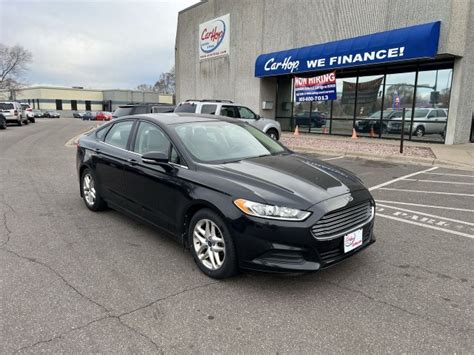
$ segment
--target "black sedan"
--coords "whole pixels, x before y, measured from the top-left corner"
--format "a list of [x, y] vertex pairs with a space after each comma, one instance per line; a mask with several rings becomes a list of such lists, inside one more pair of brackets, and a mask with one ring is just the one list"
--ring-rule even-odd
[[235, 274], [240, 268], [266, 271], [285, 272], [315, 271], [329, 266], [358, 252], [374, 242], [373, 229], [375, 206], [373, 198], [357, 177], [346, 171], [323, 162], [315, 158], [294, 153], [248, 124], [215, 116], [183, 114], [174, 113], [128, 116], [111, 121], [82, 137], [78, 142], [77, 163], [81, 195], [90, 210], [97, 211], [110, 207], [150, 224], [172, 236], [189, 248], [199, 268], [210, 277], [223, 278]]

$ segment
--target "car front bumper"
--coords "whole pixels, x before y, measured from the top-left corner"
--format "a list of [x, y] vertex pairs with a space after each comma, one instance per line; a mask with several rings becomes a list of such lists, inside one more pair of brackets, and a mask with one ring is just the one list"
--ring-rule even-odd
[[[234, 236], [240, 267], [244, 269], [274, 272], [289, 272], [316, 271], [333, 265], [359, 252], [376, 241], [373, 233], [374, 217], [361, 226], [347, 231], [349, 233], [357, 229], [363, 229], [363, 240], [362, 245], [344, 254], [344, 235], [331, 239], [319, 240], [312, 234], [311, 229], [324, 214], [335, 209], [335, 203], [342, 198], [340, 196], [316, 205], [310, 210], [314, 213], [305, 221], [299, 222], [282, 221], [243, 216], [230, 224], [231, 234]], [[359, 191], [352, 194], [355, 201], [369, 200], [375, 208], [374, 202], [367, 191]]]

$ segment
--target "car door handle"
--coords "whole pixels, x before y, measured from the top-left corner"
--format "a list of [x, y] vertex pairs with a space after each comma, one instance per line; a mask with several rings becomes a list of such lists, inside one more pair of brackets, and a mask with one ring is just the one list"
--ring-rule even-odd
[[127, 162], [131, 165], [135, 165], [137, 164], [137, 160], [132, 158], [131, 159], [127, 159]]
[[101, 152], [100, 148], [96, 148], [93, 150], [97, 153], [100, 153]]

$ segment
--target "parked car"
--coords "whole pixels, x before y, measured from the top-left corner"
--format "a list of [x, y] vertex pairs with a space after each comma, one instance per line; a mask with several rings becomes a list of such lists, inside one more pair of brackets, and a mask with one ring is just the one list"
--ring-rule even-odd
[[87, 111], [83, 114], [82, 119], [83, 120], [95, 120], [96, 118], [96, 114], [90, 111]]
[[0, 113], [0, 129], [6, 129], [7, 127], [7, 121], [4, 115]]
[[81, 120], [85, 112], [75, 111], [73, 113], [73, 117], [76, 118], [81, 118]]
[[113, 113], [112, 117], [113, 119], [129, 115], [133, 115], [149, 113], [169, 113], [174, 111], [175, 107], [174, 105], [164, 104], [160, 104], [157, 103], [153, 104], [131, 104], [118, 106], [118, 107]]
[[40, 110], [33, 110], [34, 117], [37, 118], [42, 118], [44, 117], [44, 113]]
[[240, 269], [283, 272], [315, 271], [328, 267], [357, 253], [374, 242], [373, 231], [375, 203], [371, 195], [358, 178], [349, 172], [310, 156], [294, 153], [256, 128], [239, 120], [190, 114], [177, 113], [125, 117], [108, 122], [79, 139], [76, 160], [81, 195], [88, 209], [98, 211], [108, 206], [168, 232], [188, 248], [201, 271], [212, 278], [224, 278], [235, 274]]
[[[422, 137], [426, 134], [439, 134], [444, 137], [446, 126], [448, 113], [447, 109], [439, 108], [415, 108], [413, 122], [412, 134], [418, 137]], [[387, 131], [390, 133], [401, 132], [401, 124], [402, 116], [394, 118], [387, 123]], [[404, 129], [405, 133], [410, 133], [412, 110], [406, 110], [405, 123]]]
[[374, 129], [374, 133], [379, 133], [381, 128], [382, 128], [381, 132], [386, 134], [387, 130], [387, 125], [388, 121], [394, 118], [403, 116], [401, 110], [384, 110], [382, 113], [382, 125], [380, 124], [381, 112], [377, 111], [367, 117], [360, 117], [356, 120], [356, 124], [355, 129], [359, 132], [364, 132], [369, 133], [372, 127]]
[[261, 130], [269, 136], [276, 140], [280, 139], [281, 133], [281, 128], [280, 123], [272, 119], [267, 118], [263, 118], [256, 114], [250, 109], [244, 106], [236, 104], [228, 100], [188, 100], [177, 105], [175, 112], [218, 115], [242, 120]]
[[7, 123], [11, 122], [15, 123], [20, 126], [23, 124], [28, 125], [29, 121], [25, 114], [24, 114], [20, 103], [7, 101], [2, 101], [0, 104], [0, 111], [6, 119]]
[[22, 103], [20, 104], [24, 113], [24, 114], [28, 119], [31, 123], [35, 123], [35, 117], [33, 111], [31, 107], [28, 103]]
[[54, 111], [46, 111], [43, 113], [43, 117], [48, 118], [60, 118], [60, 114], [58, 112]]
[[295, 124], [301, 127], [307, 126], [311, 125], [312, 128], [319, 128], [323, 127], [326, 123], [326, 116], [323, 114], [319, 112], [314, 112], [306, 111], [295, 115]]
[[112, 119], [112, 114], [110, 112], [104, 111], [98, 111], [97, 113], [96, 111], [95, 119], [98, 120], [107, 121]]

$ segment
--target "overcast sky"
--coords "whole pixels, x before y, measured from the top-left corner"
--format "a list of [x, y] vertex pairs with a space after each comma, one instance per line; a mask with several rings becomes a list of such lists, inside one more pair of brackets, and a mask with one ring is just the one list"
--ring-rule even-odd
[[92, 88], [133, 88], [142, 83], [154, 84], [161, 73], [169, 70], [174, 64], [174, 49], [178, 11], [198, 2], [198, 0], [172, 0], [164, 1], [148, 0], [144, 1], [120, 0], [0, 0], [0, 42], [9, 46], [19, 44], [30, 50], [33, 55], [33, 62], [23, 80], [30, 85], [81, 86]]

